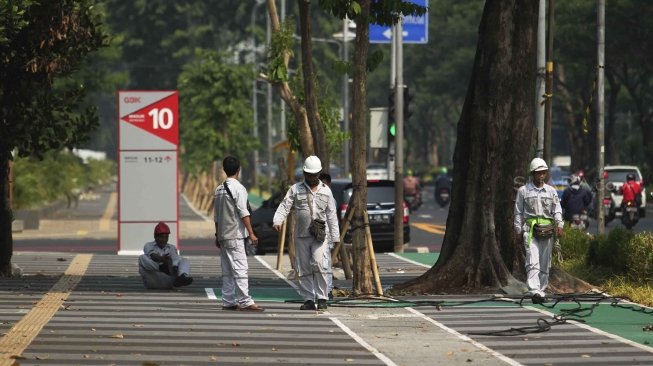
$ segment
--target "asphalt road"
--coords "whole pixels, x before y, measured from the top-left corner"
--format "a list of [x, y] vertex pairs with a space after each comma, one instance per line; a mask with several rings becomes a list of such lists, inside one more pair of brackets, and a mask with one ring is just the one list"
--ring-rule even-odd
[[[116, 253], [118, 249], [116, 229], [115, 231], [117, 217], [114, 208], [112, 217], [106, 218], [112, 194], [115, 194], [115, 186], [111, 185], [97, 191], [92, 199], [80, 200], [77, 207], [65, 208], [42, 220], [41, 228], [37, 231], [27, 231], [14, 234], [14, 251], [54, 251], [84, 253]], [[426, 248], [431, 252], [439, 252], [443, 241], [449, 206], [441, 207], [435, 202], [433, 187], [425, 187], [423, 194], [424, 203], [417, 211], [411, 212], [410, 218], [411, 230], [411, 242], [409, 247], [418, 248]], [[184, 198], [180, 197], [179, 205], [180, 237], [179, 249], [188, 255], [213, 255], [217, 252], [213, 242], [213, 226], [211, 219], [195, 211]], [[653, 231], [653, 211], [649, 210], [648, 214], [634, 228], [634, 232]], [[103, 230], [93, 228], [93, 222], [102, 221], [103, 217], [114, 222]], [[606, 231], [622, 226], [619, 220], [615, 220], [606, 225]], [[588, 232], [595, 235], [597, 230], [596, 220], [591, 220]]]

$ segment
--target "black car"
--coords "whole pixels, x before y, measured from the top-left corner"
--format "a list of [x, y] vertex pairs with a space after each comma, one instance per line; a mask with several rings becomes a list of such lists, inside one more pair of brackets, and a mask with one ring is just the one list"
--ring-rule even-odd
[[[374, 247], [376, 252], [394, 252], [394, 181], [386, 180], [368, 180], [368, 187], [367, 208]], [[263, 202], [260, 208], [254, 211], [251, 216], [253, 228], [259, 240], [257, 254], [263, 254], [267, 252], [276, 252], [278, 247], [278, 233], [272, 229], [272, 220], [277, 208], [283, 199], [286, 192], [278, 192], [269, 199]], [[331, 189], [335, 198], [338, 212], [338, 216], [342, 224], [349, 200], [353, 192], [351, 179], [333, 179]], [[404, 243], [408, 243], [410, 239], [410, 229], [408, 220], [409, 210], [404, 202], [402, 209], [404, 237]], [[345, 239], [346, 243], [351, 240], [348, 235]]]

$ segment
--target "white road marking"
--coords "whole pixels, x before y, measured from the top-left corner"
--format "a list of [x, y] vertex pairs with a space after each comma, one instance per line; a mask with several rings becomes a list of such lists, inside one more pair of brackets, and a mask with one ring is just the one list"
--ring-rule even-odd
[[373, 347], [364, 340], [349, 328], [336, 318], [329, 318], [339, 327], [362, 346], [366, 349], [373, 354], [388, 366], [397, 366], [395, 363], [382, 353]]

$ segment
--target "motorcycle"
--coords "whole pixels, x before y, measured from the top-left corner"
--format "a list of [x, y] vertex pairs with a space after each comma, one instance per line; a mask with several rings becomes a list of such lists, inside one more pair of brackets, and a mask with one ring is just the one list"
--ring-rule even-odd
[[615, 217], [616, 215], [616, 211], [614, 202], [610, 196], [606, 197], [604, 197], [603, 202], [604, 216], [605, 220], [605, 224], [607, 224], [612, 221]]
[[446, 207], [449, 203], [450, 199], [450, 192], [449, 188], [445, 187], [442, 187], [437, 190], [436, 189], [435, 197], [436, 201], [442, 208]]
[[574, 214], [572, 215], [572, 219], [570, 225], [571, 228], [586, 231], [589, 226], [589, 218], [587, 212], [583, 212], [579, 214]]
[[419, 193], [413, 194], [405, 194], [404, 200], [405, 200], [408, 206], [411, 211], [417, 211], [421, 205], [422, 204], [421, 193], [417, 192]]
[[639, 221], [639, 210], [637, 206], [635, 201], [631, 200], [622, 205], [622, 213], [621, 220], [623, 225], [629, 230]]

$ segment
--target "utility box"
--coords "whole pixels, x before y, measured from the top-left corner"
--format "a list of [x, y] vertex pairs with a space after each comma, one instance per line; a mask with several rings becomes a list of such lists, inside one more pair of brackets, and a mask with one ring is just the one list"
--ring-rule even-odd
[[388, 126], [388, 107], [376, 107], [374, 108], [370, 108], [370, 148], [388, 148], [388, 138], [387, 134]]

